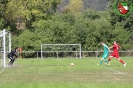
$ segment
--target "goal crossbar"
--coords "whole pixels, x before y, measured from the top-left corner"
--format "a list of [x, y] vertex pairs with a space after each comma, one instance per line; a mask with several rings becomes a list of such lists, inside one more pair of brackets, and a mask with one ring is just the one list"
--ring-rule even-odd
[[81, 44], [40, 44], [43, 45], [77, 45], [81, 46]]

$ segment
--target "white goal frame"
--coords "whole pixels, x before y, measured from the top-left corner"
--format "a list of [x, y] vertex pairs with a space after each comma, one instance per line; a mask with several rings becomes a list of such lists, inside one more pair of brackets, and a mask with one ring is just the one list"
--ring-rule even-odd
[[[57, 59], [58, 57], [58, 52], [76, 52], [77, 53], [78, 51], [80, 60], [82, 58], [81, 51], [82, 51], [81, 48], [81, 44], [41, 44], [41, 57], [43, 60], [43, 53], [46, 52], [56, 52], [57, 54]], [[58, 50], [54, 51], [50, 50], [49, 51], [47, 50], [43, 50], [43, 46], [78, 46], [79, 48], [79, 50], [77, 51], [68, 51], [70, 50], [65, 51], [64, 49], [64, 51], [60, 50], [62, 51]]]
[[[2, 48], [3, 48], [1, 52], [0, 53], [3, 53], [3, 67], [6, 68], [6, 58], [7, 54], [6, 53], [11, 51], [11, 33], [7, 31], [6, 30], [5, 28], [4, 30], [0, 31], [0, 37], [3, 37], [3, 40], [2, 45], [3, 43]], [[6, 35], [8, 35], [9, 44], [8, 45], [9, 49], [8, 47], [9, 50], [7, 52], [6, 46], [7, 48], [6, 43]]]

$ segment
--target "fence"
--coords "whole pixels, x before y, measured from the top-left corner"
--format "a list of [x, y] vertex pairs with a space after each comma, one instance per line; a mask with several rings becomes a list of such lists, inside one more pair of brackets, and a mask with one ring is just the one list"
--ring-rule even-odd
[[[75, 57], [75, 58], [79, 57], [79, 53], [78, 55], [79, 52], [75, 51], [76, 52], [72, 51], [73, 52], [70, 51], [66, 52], [68, 51], [62, 52], [64, 51], [52, 51], [50, 52], [43, 52], [43, 56], [45, 56], [43, 58], [53, 57], [57, 58], [70, 57]], [[24, 58], [41, 58], [41, 51], [23, 51], [21, 55], [23, 59]], [[82, 58], [89, 57], [97, 57], [95, 58], [100, 57], [101, 57], [103, 53], [104, 52], [98, 51], [81, 51]], [[119, 55], [122, 57], [133, 57], [133, 51], [119, 51]], [[20, 56], [19, 52], [18, 55]]]

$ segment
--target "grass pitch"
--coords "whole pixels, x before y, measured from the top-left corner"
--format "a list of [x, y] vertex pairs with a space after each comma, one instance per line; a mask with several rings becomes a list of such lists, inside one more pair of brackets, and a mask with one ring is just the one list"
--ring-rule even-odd
[[[81, 59], [69, 58], [62, 58], [58, 59], [54, 58], [40, 59], [17, 59], [15, 62], [13, 67], [9, 67], [5, 69], [0, 70], [0, 88], [126, 88], [133, 88], [133, 58], [129, 57], [131, 58], [122, 58], [127, 64], [127, 66], [125, 67], [119, 62], [114, 58], [112, 59], [111, 64], [110, 66], [106, 66], [103, 62], [102, 66], [97, 66], [97, 63], [99, 63], [100, 58], [96, 59], [97, 58], [85, 58]], [[70, 62], [71, 64], [72, 62], [76, 65], [72, 66], [70, 66]]]

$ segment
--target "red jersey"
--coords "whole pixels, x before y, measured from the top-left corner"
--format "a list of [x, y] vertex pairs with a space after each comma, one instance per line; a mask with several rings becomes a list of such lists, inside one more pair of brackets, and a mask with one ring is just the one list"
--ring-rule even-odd
[[121, 47], [117, 44], [114, 44], [113, 47], [113, 51], [114, 53], [118, 53], [119, 47]]

